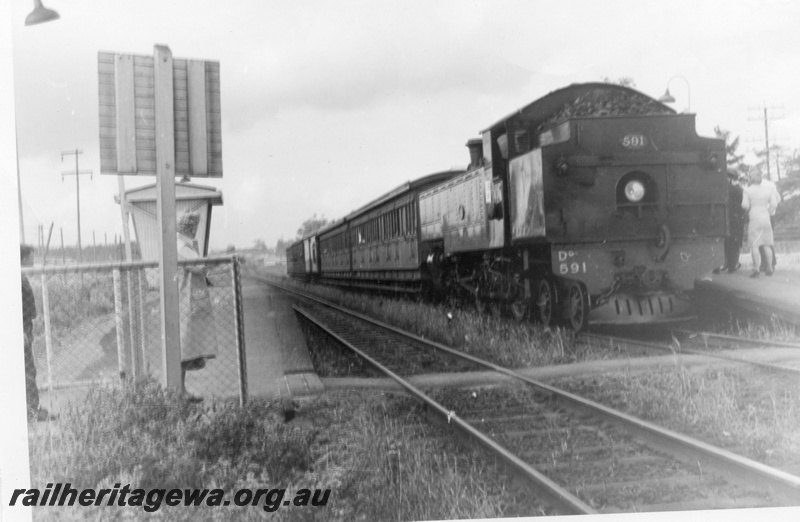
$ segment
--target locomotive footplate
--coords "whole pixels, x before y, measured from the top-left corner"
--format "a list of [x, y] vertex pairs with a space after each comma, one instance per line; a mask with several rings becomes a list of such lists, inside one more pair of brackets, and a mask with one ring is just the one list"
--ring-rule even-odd
[[607, 302], [591, 310], [588, 320], [590, 324], [647, 324], [676, 322], [690, 320], [696, 318], [694, 307], [690, 301], [671, 292], [655, 292], [647, 294], [639, 294], [616, 293], [609, 298]]

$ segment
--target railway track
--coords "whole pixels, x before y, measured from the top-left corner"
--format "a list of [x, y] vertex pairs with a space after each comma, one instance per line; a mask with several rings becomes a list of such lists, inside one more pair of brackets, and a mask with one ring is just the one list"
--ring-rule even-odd
[[[637, 338], [591, 333], [581, 333], [578, 337], [578, 341], [587, 344], [592, 343], [621, 350], [633, 355], [655, 355], [682, 354], [703, 356], [735, 363], [745, 364], [771, 371], [800, 376], [800, 344], [759, 340], [700, 331], [684, 330], [672, 330], [670, 341], [654, 342]], [[769, 356], [768, 360], [763, 360], [764, 355]]]
[[[515, 372], [412, 335], [362, 316], [325, 304], [307, 295], [315, 304], [294, 307], [298, 313], [397, 382], [424, 404], [429, 415], [475, 444], [482, 447], [527, 481], [539, 498], [559, 514], [796, 505], [800, 500], [800, 478], [652, 424], [526, 377]], [[466, 371], [479, 368], [488, 368], [513, 378], [517, 384], [510, 388], [440, 389], [428, 394], [414, 386], [407, 377], [423, 371]], [[455, 357], [465, 362], [454, 364]]]

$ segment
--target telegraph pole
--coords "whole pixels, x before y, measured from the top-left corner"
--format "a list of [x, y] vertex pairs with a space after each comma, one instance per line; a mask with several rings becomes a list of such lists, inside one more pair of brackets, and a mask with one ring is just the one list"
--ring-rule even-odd
[[[769, 125], [770, 119], [782, 119], [784, 115], [776, 116], [768, 111], [774, 111], [778, 109], [782, 109], [782, 107], [768, 107], [765, 105], [760, 107], [750, 108], [750, 110], [757, 110], [759, 113], [763, 112], [763, 116], [765, 135], [767, 175], [767, 178], [771, 180], [770, 161]], [[760, 114], [758, 117], [748, 119], [752, 120], [759, 120], [763, 117]], [[780, 181], [780, 172], [778, 169], [778, 181]]]
[[62, 172], [62, 183], [65, 175], [75, 175], [76, 181], [77, 207], [78, 253], [78, 264], [82, 263], [81, 225], [80, 222], [80, 186], [79, 181], [80, 175], [90, 174], [90, 179], [92, 179], [92, 171], [90, 170], [81, 171], [79, 168], [79, 156], [84, 151], [77, 149], [73, 151], [62, 151], [61, 155], [62, 163], [65, 155], [75, 155], [75, 172]]

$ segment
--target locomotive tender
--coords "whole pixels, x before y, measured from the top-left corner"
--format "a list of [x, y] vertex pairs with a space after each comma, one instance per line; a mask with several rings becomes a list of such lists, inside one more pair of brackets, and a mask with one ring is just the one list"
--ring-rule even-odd
[[547, 326], [564, 320], [577, 331], [591, 323], [636, 324], [685, 320], [694, 315], [690, 297], [695, 278], [723, 262], [723, 240], [728, 231], [725, 141], [696, 136], [694, 114], [681, 114], [633, 89], [605, 83], [573, 84], [546, 95], [495, 123], [469, 142], [470, 163], [466, 170], [441, 172], [405, 184], [287, 249], [288, 274], [351, 286], [427, 292], [443, 296], [459, 295], [473, 300], [479, 310], [509, 311], [520, 321], [533, 315]]

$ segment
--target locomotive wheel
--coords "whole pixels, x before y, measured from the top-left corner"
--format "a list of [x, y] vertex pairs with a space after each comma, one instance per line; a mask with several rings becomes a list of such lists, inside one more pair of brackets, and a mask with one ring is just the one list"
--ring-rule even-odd
[[567, 312], [571, 327], [577, 332], [583, 330], [588, 326], [589, 304], [588, 293], [584, 285], [578, 282], [571, 282], [568, 287]]
[[538, 317], [544, 327], [548, 327], [553, 326], [555, 321], [555, 292], [553, 284], [551, 280], [544, 278], [539, 284], [537, 296]]

